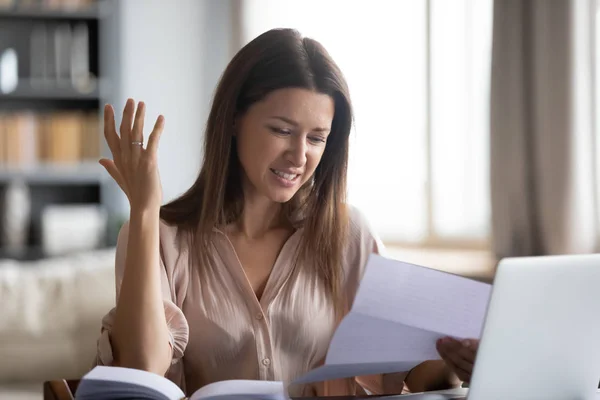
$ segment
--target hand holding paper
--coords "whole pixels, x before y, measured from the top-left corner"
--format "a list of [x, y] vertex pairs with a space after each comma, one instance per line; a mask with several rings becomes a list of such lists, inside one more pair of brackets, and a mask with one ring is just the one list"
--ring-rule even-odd
[[389, 259], [373, 254], [370, 258], [352, 309], [343, 320], [334, 335], [323, 367], [317, 368], [298, 380], [298, 382], [309, 382], [364, 375], [407, 371], [424, 361], [440, 359], [435, 343], [438, 339], [448, 336], [459, 338], [480, 338], [491, 289], [490, 285], [462, 277], [415, 265]]
[[442, 358], [445, 362], [461, 381], [466, 382], [470, 382], [479, 345], [479, 339], [473, 339], [459, 341], [453, 338], [444, 338], [437, 341], [437, 349]]

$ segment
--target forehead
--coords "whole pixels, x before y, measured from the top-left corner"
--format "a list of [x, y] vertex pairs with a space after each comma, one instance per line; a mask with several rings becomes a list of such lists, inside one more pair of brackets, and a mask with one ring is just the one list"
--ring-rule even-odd
[[273, 91], [261, 101], [255, 104], [254, 111], [262, 117], [282, 116], [293, 120], [301, 124], [320, 125], [326, 127], [330, 127], [334, 114], [334, 100], [328, 95], [305, 89], [297, 88], [286, 88]]

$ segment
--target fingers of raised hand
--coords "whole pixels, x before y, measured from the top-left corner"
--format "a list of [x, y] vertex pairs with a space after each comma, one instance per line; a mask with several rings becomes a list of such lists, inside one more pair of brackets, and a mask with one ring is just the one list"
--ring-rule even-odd
[[121, 149], [120, 150], [121, 144], [119, 136], [116, 131], [115, 121], [114, 114], [114, 110], [111, 105], [106, 104], [104, 108], [104, 135], [110, 150], [115, 160], [120, 159]]
[[159, 140], [164, 128], [165, 120], [163, 116], [160, 114], [156, 121], [152, 131], [149, 137], [147, 151], [149, 153], [149, 157], [155, 158], [156, 156]]
[[156, 164], [158, 143], [164, 127], [164, 118], [161, 114], [157, 119], [148, 140], [148, 146], [145, 150], [143, 146], [144, 138], [144, 124], [146, 107], [143, 102], [139, 102], [136, 110], [134, 99], [128, 99], [124, 108], [118, 135], [115, 124], [115, 113], [112, 106], [106, 105], [104, 111], [104, 134], [113, 156], [113, 161], [106, 159], [99, 160], [101, 164], [118, 184], [128, 197], [133, 193], [129, 192], [136, 189], [131, 187], [134, 177], [145, 176], [151, 176], [157, 166]]
[[129, 191], [125, 182], [118, 168], [113, 160], [105, 159], [101, 159], [100, 164], [106, 169], [109, 174], [115, 181], [119, 186], [124, 193], [129, 197]]
[[133, 127], [131, 133], [131, 151], [134, 159], [138, 160], [142, 150], [144, 138], [143, 132], [145, 115], [145, 105], [143, 102], [139, 102], [135, 116]]
[[132, 137], [131, 133], [135, 110], [135, 103], [133, 99], [128, 99], [126, 103], [124, 108], [120, 126], [119, 130], [120, 134], [121, 156], [124, 162], [130, 159], [130, 154]]

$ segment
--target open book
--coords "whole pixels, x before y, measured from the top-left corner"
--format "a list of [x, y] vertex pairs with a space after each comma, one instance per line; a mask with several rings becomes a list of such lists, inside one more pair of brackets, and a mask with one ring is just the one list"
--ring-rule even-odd
[[[165, 378], [149, 372], [119, 367], [107, 367], [101, 366], [95, 368], [81, 383], [77, 391], [76, 400], [91, 400], [142, 399], [153, 400], [181, 400], [188, 399], [176, 384]], [[236, 400], [285, 400], [289, 399], [281, 382], [250, 380], [229, 380], [209, 384], [198, 390], [188, 400], [223, 400], [227, 399]], [[401, 397], [412, 400], [464, 400], [469, 389], [458, 388], [449, 390], [405, 395]]]
[[[76, 400], [127, 400], [131, 399], [158, 400], [182, 400], [187, 398], [178, 386], [166, 378], [156, 374], [140, 370], [118, 367], [97, 366], [81, 380], [75, 395]], [[193, 400], [223, 400], [227, 399], [236, 400], [283, 400], [288, 398], [285, 392], [283, 383], [271, 381], [247, 380], [230, 380], [209, 384], [198, 390], [188, 399]]]
[[[302, 384], [365, 375], [408, 371], [424, 361], [439, 359], [435, 344], [437, 339], [447, 336], [459, 338], [480, 338], [491, 290], [491, 285], [428, 268], [389, 259], [373, 254], [370, 258], [350, 312], [344, 318], [333, 335], [326, 357], [325, 364], [310, 371], [291, 382], [280, 382], [231, 380], [209, 384], [190, 396], [190, 400], [245, 399], [287, 399], [287, 384]], [[152, 373], [115, 367], [96, 367], [82, 379], [76, 394], [76, 399], [102, 399], [111, 400], [133, 398], [153, 400], [182, 400], [184, 395], [178, 387], [165, 378]]]

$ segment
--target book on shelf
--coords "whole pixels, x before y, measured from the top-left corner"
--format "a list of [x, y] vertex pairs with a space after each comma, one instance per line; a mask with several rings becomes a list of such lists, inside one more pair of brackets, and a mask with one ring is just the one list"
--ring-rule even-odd
[[0, 0], [0, 10], [5, 9], [11, 9], [15, 8], [20, 9], [39, 9], [60, 10], [71, 11], [84, 10], [95, 4], [98, 0]]
[[40, 164], [58, 164], [75, 165], [84, 161], [98, 160], [101, 154], [101, 144], [100, 127], [97, 112], [58, 112], [43, 114], [38, 114], [31, 112], [0, 113], [0, 168], [5, 167], [17, 168], [34, 166]]
[[[409, 371], [424, 361], [440, 359], [435, 342], [442, 337], [450, 336], [462, 339], [480, 337], [491, 291], [491, 285], [448, 273], [371, 254], [352, 307], [333, 333], [323, 364], [288, 382], [252, 380], [226, 380], [208, 384], [189, 395], [190, 400], [252, 399], [288, 399], [297, 385], [370, 375]], [[182, 400], [186, 395], [171, 381], [160, 375], [144, 371], [112, 366], [97, 366], [82, 378], [75, 395], [76, 400], [138, 398], [162, 400]]]
[[31, 74], [27, 83], [34, 89], [41, 91], [52, 89], [73, 89], [79, 93], [91, 93], [98, 85], [97, 78], [90, 68], [90, 34], [88, 24], [81, 22], [73, 24], [65, 22], [58, 24], [49, 24], [45, 22], [37, 22], [32, 28], [30, 35]]

